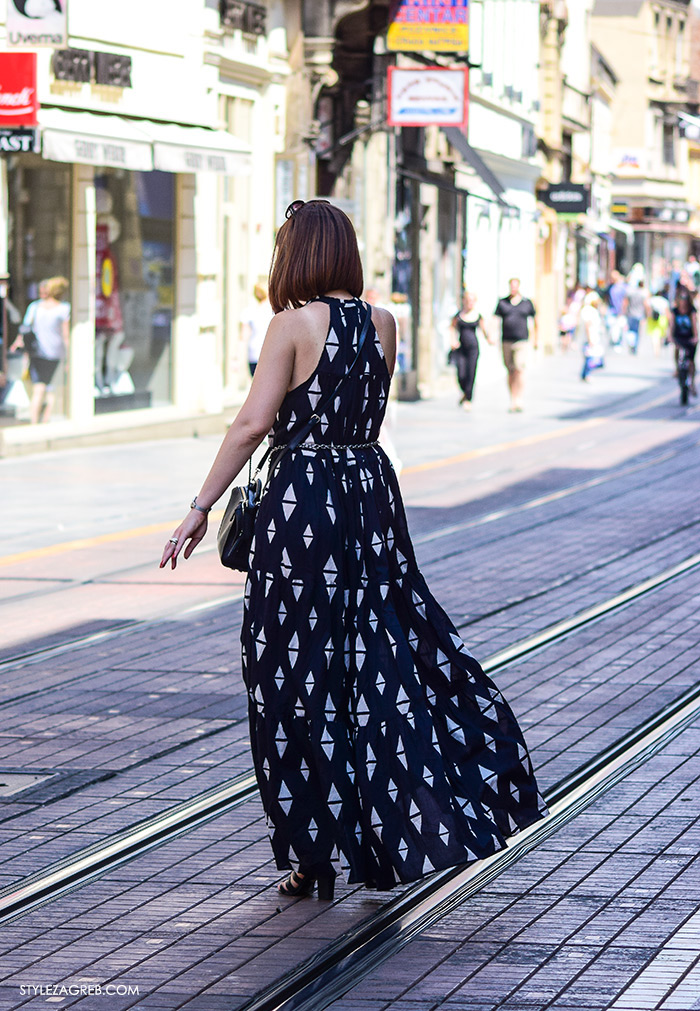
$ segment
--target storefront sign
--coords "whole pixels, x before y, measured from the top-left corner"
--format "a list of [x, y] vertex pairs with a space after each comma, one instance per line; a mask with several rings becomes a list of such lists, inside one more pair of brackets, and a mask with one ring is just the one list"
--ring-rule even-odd
[[75, 49], [61, 49], [52, 56], [52, 68], [56, 80], [83, 83], [92, 83], [114, 87], [127, 88], [132, 86], [131, 79], [132, 62], [131, 57], [121, 54], [106, 53]]
[[19, 128], [17, 129], [0, 129], [0, 153], [14, 153], [31, 152], [36, 150], [37, 134], [36, 130], [29, 128]]
[[465, 126], [467, 118], [468, 81], [466, 69], [447, 69], [435, 67], [406, 69], [395, 67], [388, 67], [388, 124], [394, 126], [423, 126], [433, 124], [443, 126]]
[[200, 148], [174, 144], [155, 142], [153, 146], [154, 167], [159, 170], [177, 173], [209, 172], [225, 175], [247, 174], [250, 170], [250, 156], [245, 152]]
[[0, 53], [0, 127], [33, 126], [37, 124], [37, 116], [38, 106], [36, 86], [36, 66], [37, 58], [35, 53]]
[[387, 48], [392, 51], [415, 52], [429, 51], [438, 52], [467, 52], [469, 43], [468, 26], [468, 0], [399, 0], [394, 6], [387, 34]]
[[133, 170], [150, 171], [153, 167], [153, 156], [151, 143], [146, 142], [98, 137], [49, 129], [44, 129], [43, 134], [42, 151], [44, 158], [54, 161], [116, 167]]
[[8, 48], [36, 49], [40, 47], [50, 47], [65, 46], [67, 39], [67, 0], [7, 0], [6, 44]]
[[258, 4], [250, 3], [243, 0], [220, 0], [220, 20], [222, 27], [233, 30], [239, 30], [245, 33], [255, 35], [264, 35], [266, 31], [266, 21], [267, 11], [265, 7]]
[[646, 152], [644, 148], [618, 148], [613, 150], [613, 156], [612, 161], [614, 174], [618, 176], [631, 176], [638, 177], [644, 174], [646, 163]]
[[590, 188], [584, 184], [565, 183], [553, 184], [538, 192], [538, 198], [546, 205], [554, 209], [558, 215], [574, 215], [585, 214], [590, 204]]

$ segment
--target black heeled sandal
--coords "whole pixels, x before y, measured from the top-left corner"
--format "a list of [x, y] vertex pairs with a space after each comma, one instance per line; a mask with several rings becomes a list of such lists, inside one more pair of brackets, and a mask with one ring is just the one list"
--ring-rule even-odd
[[316, 884], [318, 888], [318, 898], [324, 900], [332, 900], [334, 896], [335, 875], [322, 875], [317, 877], [293, 870], [288, 877], [278, 884], [278, 890], [281, 895], [288, 897], [306, 897], [312, 893]]

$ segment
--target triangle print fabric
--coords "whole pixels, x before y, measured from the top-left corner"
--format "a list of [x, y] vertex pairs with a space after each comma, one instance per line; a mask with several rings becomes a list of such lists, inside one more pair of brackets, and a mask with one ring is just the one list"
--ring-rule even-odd
[[[278, 869], [300, 866], [317, 875], [338, 867], [349, 882], [382, 889], [489, 855], [504, 846], [506, 838], [546, 814], [520, 728], [504, 698], [463, 645], [450, 619], [432, 596], [416, 564], [395, 472], [383, 451], [375, 445], [386, 407], [389, 379], [381, 345], [371, 324], [363, 355], [328, 412], [303, 447], [285, 454], [270, 482], [259, 511], [251, 553], [242, 634], [244, 680], [248, 691], [251, 741], [256, 771]], [[361, 301], [324, 298], [331, 312], [327, 340], [315, 373], [285, 397], [273, 430], [274, 445], [284, 445], [291, 431], [329, 394], [353, 359], [366, 308]]]

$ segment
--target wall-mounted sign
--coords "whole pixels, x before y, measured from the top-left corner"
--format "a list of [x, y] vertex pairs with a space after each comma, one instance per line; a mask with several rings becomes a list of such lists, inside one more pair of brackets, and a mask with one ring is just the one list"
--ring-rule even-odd
[[613, 171], [616, 176], [626, 177], [629, 176], [638, 177], [644, 174], [646, 166], [646, 152], [644, 148], [615, 148], [612, 153], [612, 159]]
[[466, 69], [447, 69], [438, 67], [418, 68], [409, 68], [388, 67], [388, 124], [394, 126], [424, 126], [433, 124], [443, 126], [464, 126], [467, 120], [468, 76]]
[[36, 70], [37, 60], [36, 53], [0, 53], [0, 127], [36, 126], [38, 105], [36, 86]]
[[231, 30], [239, 30], [245, 33], [255, 35], [264, 35], [266, 31], [266, 23], [267, 11], [265, 7], [258, 4], [246, 2], [246, 0], [220, 0], [220, 22], [222, 27]]
[[387, 34], [387, 48], [392, 51], [415, 52], [427, 51], [438, 52], [468, 52], [468, 0], [398, 0], [390, 13], [390, 22]]
[[6, 46], [14, 50], [18, 48], [33, 49], [41, 47], [52, 47], [65, 46], [67, 39], [67, 0], [7, 0]]
[[31, 152], [37, 150], [37, 130], [30, 128], [18, 128], [16, 129], [0, 129], [0, 153], [12, 154], [26, 152]]
[[575, 216], [586, 212], [590, 204], [590, 188], [585, 185], [566, 182], [551, 185], [537, 193], [538, 199], [556, 211], [557, 215]]
[[103, 85], [123, 88], [132, 87], [131, 78], [132, 62], [131, 57], [119, 54], [96, 52], [70, 48], [56, 51], [52, 58], [52, 68], [56, 80]]

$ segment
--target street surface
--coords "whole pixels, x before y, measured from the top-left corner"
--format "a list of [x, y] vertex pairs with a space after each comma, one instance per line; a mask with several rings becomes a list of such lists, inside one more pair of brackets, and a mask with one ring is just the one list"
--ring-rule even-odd
[[[197, 491], [220, 440], [206, 437], [79, 450], [1, 461], [6, 535], [0, 553], [1, 600], [0, 773], [45, 775], [43, 783], [0, 797], [0, 886], [20, 879], [251, 769], [238, 644], [244, 579], [218, 565], [213, 524], [204, 546], [173, 573], [156, 567], [164, 543]], [[654, 360], [643, 345], [639, 356], [609, 354], [605, 369], [583, 384], [577, 352], [537, 358], [529, 374], [524, 414], [508, 414], [505, 378], [494, 349], [485, 349], [472, 412], [462, 412], [451, 375], [431, 401], [393, 404], [388, 432], [402, 465], [401, 483], [421, 569], [473, 652], [481, 660], [687, 559], [699, 549], [700, 409], [680, 408], [669, 349]], [[588, 807], [332, 1002], [335, 1011], [502, 1011], [638, 1011], [700, 1008], [700, 917], [697, 900], [700, 778], [698, 719]], [[20, 986], [67, 982], [136, 984], [139, 995], [53, 997], [60, 1007], [220, 1011], [243, 1008], [256, 992], [374, 912], [390, 897], [339, 883], [335, 904], [280, 901], [260, 804], [254, 799], [6, 924], [0, 944], [0, 1008], [45, 1007], [47, 995], [21, 994]], [[522, 723], [545, 792], [689, 690], [697, 683], [699, 570], [688, 572], [494, 675]]]

